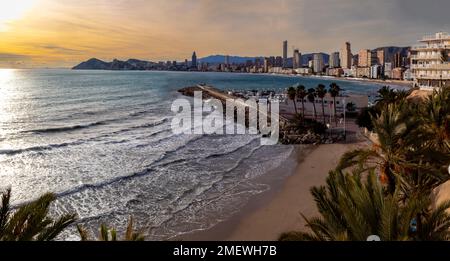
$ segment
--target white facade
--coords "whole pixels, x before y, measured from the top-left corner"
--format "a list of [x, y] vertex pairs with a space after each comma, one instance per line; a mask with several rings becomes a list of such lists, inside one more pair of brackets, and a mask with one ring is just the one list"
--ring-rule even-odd
[[313, 69], [314, 73], [322, 73], [324, 68], [324, 62], [323, 55], [319, 53], [318, 54], [314, 54], [313, 59]]
[[384, 66], [384, 76], [389, 79], [390, 79], [394, 76], [392, 76], [392, 71], [393, 67], [392, 63], [385, 63]]
[[447, 33], [441, 32], [433, 35], [426, 36], [420, 41], [422, 45], [413, 46], [411, 50], [413, 54], [411, 57], [411, 66], [412, 76], [416, 84], [423, 89], [432, 89], [446, 86], [450, 86], [450, 35]]
[[343, 76], [346, 77], [354, 77], [356, 74], [356, 68], [352, 67], [354, 68], [349, 69], [345, 68], [343, 70]]
[[308, 75], [308, 74], [312, 74], [312, 69], [310, 68], [298, 68], [294, 70], [297, 74]]
[[330, 55], [329, 66], [331, 68], [339, 68], [340, 66], [340, 56], [339, 52], [335, 52]]
[[373, 65], [372, 67], [371, 65], [370, 78], [375, 79], [381, 78], [381, 69], [382, 69], [381, 65]]

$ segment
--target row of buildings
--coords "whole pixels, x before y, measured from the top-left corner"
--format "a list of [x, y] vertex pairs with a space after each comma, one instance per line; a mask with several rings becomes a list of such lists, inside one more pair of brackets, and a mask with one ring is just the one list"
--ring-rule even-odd
[[197, 63], [196, 53], [193, 54], [190, 70], [207, 71], [238, 72], [257, 73], [293, 74], [310, 75], [326, 75], [338, 77], [372, 78], [375, 79], [411, 79], [410, 70], [408, 70], [410, 57], [406, 56], [399, 52], [391, 57], [387, 56], [383, 49], [377, 50], [360, 50], [357, 55], [353, 55], [351, 51], [351, 44], [346, 42], [340, 52], [334, 52], [329, 55], [322, 53], [315, 53], [305, 58], [298, 49], [293, 49], [293, 57], [288, 57], [288, 41], [283, 41], [283, 52], [282, 56], [275, 56], [256, 58], [245, 63], [230, 63], [229, 56], [225, 56], [224, 63], [215, 64]]
[[386, 52], [386, 48], [379, 48], [374, 50], [364, 49], [359, 51], [357, 55], [353, 55], [351, 49], [351, 44], [347, 41], [339, 52], [332, 53], [329, 57], [329, 64], [324, 66], [322, 54], [315, 54], [312, 62], [306, 68], [294, 69], [296, 73], [307, 74], [323, 74], [331, 76], [342, 77], [370, 78], [375, 79], [393, 79], [413, 81], [415, 86], [428, 90], [441, 87], [450, 87], [450, 34], [443, 32], [427, 35], [419, 40], [419, 44], [413, 46], [407, 49], [407, 52], [398, 52], [389, 56]]
[[352, 54], [351, 43], [345, 42], [340, 50], [330, 54], [316, 53], [309, 55], [302, 55], [299, 49], [293, 49], [292, 57], [288, 57], [288, 41], [283, 41], [283, 47], [282, 56], [261, 57], [241, 63], [232, 63], [229, 56], [225, 56], [224, 62], [211, 64], [198, 62], [196, 53], [194, 52], [191, 60], [178, 65], [177, 69], [200, 71], [210, 71], [233, 72], [314, 75], [325, 75], [337, 77], [345, 77], [379, 79], [390, 79], [412, 81], [415, 85], [425, 89], [429, 89], [450, 85], [450, 34], [442, 32], [426, 36], [419, 40], [420, 44], [411, 47], [403, 48], [392, 47], [378, 48], [374, 50], [366, 49], [359, 50], [356, 54]]

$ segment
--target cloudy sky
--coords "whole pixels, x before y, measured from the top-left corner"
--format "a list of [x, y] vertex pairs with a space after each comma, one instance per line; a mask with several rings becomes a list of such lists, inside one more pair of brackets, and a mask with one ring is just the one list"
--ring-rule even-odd
[[330, 52], [339, 50], [343, 42], [350, 41], [354, 52], [364, 48], [372, 48], [390, 45], [405, 46], [413, 44], [424, 34], [450, 30], [450, 0], [242, 0], [37, 0], [22, 0], [6, 1], [0, 0], [0, 67], [69, 67], [79, 62], [92, 57], [108, 60], [115, 58], [124, 59], [132, 57], [149, 60], [185, 60], [196, 50], [200, 57], [212, 54], [224, 54], [248, 56], [265, 55], [281, 55], [282, 41], [288, 39], [290, 49], [294, 46], [302, 52]]

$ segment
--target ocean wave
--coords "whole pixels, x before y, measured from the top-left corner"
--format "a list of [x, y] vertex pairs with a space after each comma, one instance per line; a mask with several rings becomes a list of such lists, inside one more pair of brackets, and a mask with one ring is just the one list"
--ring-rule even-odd
[[[57, 144], [52, 144], [36, 146], [29, 147], [25, 148], [13, 149], [0, 149], [0, 155], [8, 155], [10, 156], [28, 152], [35, 152], [48, 151], [57, 148], [61, 148], [71, 146], [81, 145], [87, 142], [94, 141], [98, 141], [102, 138], [109, 137], [113, 134], [114, 135], [125, 132], [141, 128], [155, 127], [163, 124], [168, 121], [168, 118], [165, 118], [155, 122], [130, 127], [122, 130], [116, 131], [112, 133], [86, 139], [82, 139], [70, 142], [66, 142]], [[170, 131], [170, 129], [164, 129], [162, 130], [156, 131], [144, 137], [134, 138], [140, 140], [152, 137]], [[132, 139], [122, 139], [124, 140], [106, 142], [103, 144], [118, 144], [127, 142]], [[77, 129], [73, 127], [66, 127], [66, 129]], [[55, 129], [51, 129], [52, 131], [56, 131], [56, 127]], [[60, 129], [65, 129], [63, 128], [57, 128]], [[32, 132], [37, 131], [36, 129]], [[45, 130], [48, 131], [48, 129]]]
[[51, 144], [47, 145], [30, 147], [26, 148], [18, 149], [10, 149], [0, 150], [0, 155], [14, 155], [29, 152], [37, 152], [51, 150], [55, 148], [60, 148], [73, 145], [79, 145], [83, 143], [83, 141], [73, 141], [75, 142], [71, 142], [56, 144]]
[[105, 125], [114, 120], [105, 120], [103, 121], [99, 121], [91, 123], [85, 124], [81, 124], [77, 125], [60, 127], [50, 128], [37, 129], [22, 131], [24, 133], [45, 134], [46, 133], [54, 133], [72, 131], [83, 129], [86, 129], [92, 127], [103, 125]]
[[141, 176], [144, 176], [155, 170], [152, 168], [146, 168], [141, 171], [132, 173], [132, 174], [124, 176], [122, 176], [96, 183], [90, 184], [83, 184], [75, 187], [71, 189], [65, 191], [59, 192], [55, 194], [58, 198], [63, 197], [77, 193], [89, 189], [96, 189], [100, 188], [122, 181], [127, 180]]
[[[67, 190], [56, 193], [55, 194], [58, 198], [67, 196], [81, 192], [88, 189], [97, 189], [119, 182], [132, 179], [138, 177], [147, 175], [155, 171], [156, 167], [160, 166], [162, 165], [156, 165], [154, 164], [166, 158], [166, 154], [163, 154], [159, 159], [143, 167], [142, 171], [135, 172], [128, 175], [121, 176], [110, 179], [95, 183], [79, 185]], [[177, 159], [166, 164], [178, 163], [182, 161], [182, 159]], [[187, 143], [193, 141], [193, 138], [185, 144], [172, 151], [176, 151], [179, 148], [186, 146]], [[16, 206], [20, 206], [28, 202], [23, 202]], [[196, 137], [195, 139], [202, 138], [200, 137]]]
[[251, 143], [260, 138], [259, 136], [251, 139], [246, 143], [242, 144], [239, 146], [233, 149], [234, 150], [227, 151], [223, 153], [214, 153], [209, 155], [204, 158], [206, 159], [215, 158], [228, 155], [229, 154], [231, 154], [241, 149], [241, 148], [251, 144]]
[[[99, 126], [106, 125], [110, 123], [126, 119], [126, 117], [124, 118], [120, 118], [104, 120], [85, 124], [81, 124], [70, 126], [57, 127], [53, 128], [48, 128], [28, 130], [22, 131], [22, 133], [32, 133], [36, 134], [55, 133], [72, 131], [94, 127]], [[141, 125], [135, 126], [130, 127], [125, 129], [114, 132], [112, 132], [112, 134], [116, 134], [136, 129], [143, 128], [154, 127], [158, 125], [162, 124], [168, 121], [168, 118], [164, 118], [161, 120], [159, 120], [155, 122], [147, 123]]]

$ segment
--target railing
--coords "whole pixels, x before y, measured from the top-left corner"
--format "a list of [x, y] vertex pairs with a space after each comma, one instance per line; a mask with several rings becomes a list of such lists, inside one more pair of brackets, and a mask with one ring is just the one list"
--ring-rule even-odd
[[412, 50], [419, 50], [436, 49], [450, 49], [450, 45], [440, 44], [430, 44], [428, 45], [416, 45], [411, 47]]
[[431, 55], [411, 55], [411, 59], [418, 60], [444, 60], [444, 56], [441, 54], [433, 54]]
[[450, 63], [445, 63], [441, 64], [412, 64], [411, 67], [413, 69], [419, 69], [436, 70], [450, 70]]
[[422, 38], [423, 41], [434, 40], [441, 40], [450, 39], [450, 35], [449, 34], [445, 32], [441, 32], [441, 33], [426, 35]]
[[450, 74], [444, 75], [426, 75], [420, 74], [415, 76], [419, 79], [438, 80], [450, 80]]

